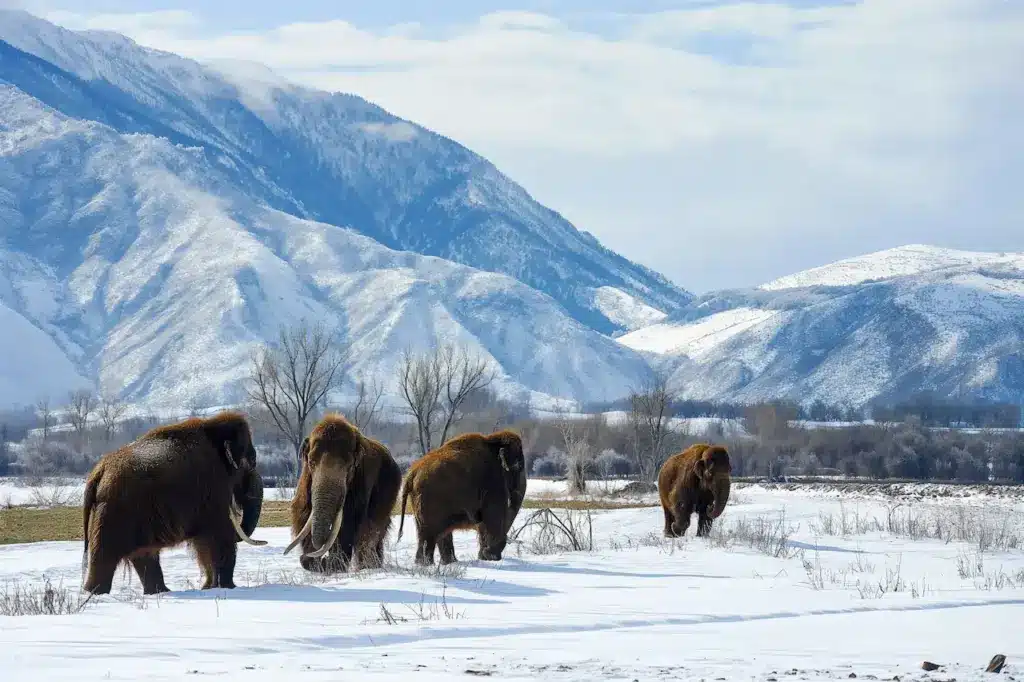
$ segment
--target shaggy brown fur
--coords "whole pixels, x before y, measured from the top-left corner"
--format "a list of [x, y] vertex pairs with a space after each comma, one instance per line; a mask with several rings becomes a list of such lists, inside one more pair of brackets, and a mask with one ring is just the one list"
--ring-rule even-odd
[[658, 489], [665, 520], [664, 534], [670, 538], [684, 535], [689, 526], [692, 513], [697, 510], [698, 516], [697, 537], [706, 536], [710, 531], [713, 520], [721, 514], [728, 500], [731, 481], [731, 466], [727, 450], [722, 445], [696, 444], [668, 458], [660, 470], [658, 478]]
[[[246, 481], [259, 491], [255, 494], [262, 503], [262, 483], [256, 470], [256, 455], [246, 417], [235, 412], [224, 412], [209, 418], [196, 418], [153, 429], [135, 441], [103, 456], [88, 475], [83, 499], [84, 563], [89, 567], [83, 588], [92, 593], [109, 594], [118, 564], [127, 559], [138, 574], [146, 594], [168, 591], [159, 560], [159, 551], [187, 541], [192, 545], [205, 577], [203, 589], [214, 587], [232, 588], [238, 537], [228, 515], [233, 496], [250, 497]], [[247, 500], [238, 500], [243, 505], [243, 527], [255, 528], [260, 508]]]
[[518, 434], [505, 430], [485, 436], [478, 433], [464, 434], [451, 439], [413, 463], [406, 474], [403, 487], [398, 538], [402, 534], [407, 500], [411, 499], [418, 537], [416, 560], [417, 564], [432, 564], [435, 547], [440, 546], [442, 564], [456, 561], [451, 531], [463, 529], [477, 529], [479, 543], [478, 559], [498, 561], [507, 541], [507, 533], [522, 504], [526, 486], [525, 463], [521, 440]]
[[[339, 505], [344, 508], [338, 537], [326, 557], [300, 557], [300, 563], [304, 569], [317, 572], [330, 572], [348, 569], [354, 553], [358, 568], [380, 567], [384, 560], [384, 542], [391, 525], [391, 515], [401, 486], [401, 470], [385, 445], [363, 435], [341, 415], [334, 414], [323, 417], [302, 444], [303, 466], [290, 508], [292, 537], [298, 537], [310, 519], [315, 503], [319, 499], [322, 517], [327, 521], [335, 520]], [[316, 535], [322, 528], [326, 534], [326, 522], [314, 523], [301, 543], [303, 554], [315, 551], [314, 541], [323, 542], [327, 539]]]

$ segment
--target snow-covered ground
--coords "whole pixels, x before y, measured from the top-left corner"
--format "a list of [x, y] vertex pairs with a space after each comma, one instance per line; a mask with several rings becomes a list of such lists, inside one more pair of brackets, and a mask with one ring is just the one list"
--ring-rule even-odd
[[[410, 522], [390, 559], [398, 567], [318, 580], [300, 571], [295, 555], [282, 556], [288, 529], [260, 528], [255, 535], [271, 543], [265, 547], [240, 546], [235, 590], [197, 591], [198, 569], [184, 548], [163, 553], [170, 594], [142, 598], [136, 577], [126, 572], [112, 595], [92, 599], [77, 615], [0, 617], [0, 668], [10, 680], [188, 679], [207, 674], [247, 680], [404, 680], [413, 672], [423, 681], [482, 677], [507, 680], [646, 680], [895, 679], [924, 679], [923, 659], [946, 666], [931, 679], [990, 679], [982, 670], [996, 652], [1006, 655], [1010, 676], [1024, 671], [1024, 642], [1018, 626], [1024, 617], [1024, 506], [976, 500], [913, 501], [890, 512], [892, 502], [868, 499], [849, 501], [749, 487], [738, 491], [709, 541], [689, 537], [673, 543], [660, 537], [663, 516], [657, 507], [593, 512], [593, 551], [553, 551], [528, 528], [500, 563], [475, 562], [475, 537], [468, 532], [455, 535], [460, 566], [443, 574], [411, 570], [416, 530]], [[34, 589], [44, 580], [77, 588], [80, 578], [80, 542], [0, 546], [0, 582], [8, 592]], [[519, 524], [535, 512], [523, 510]]]

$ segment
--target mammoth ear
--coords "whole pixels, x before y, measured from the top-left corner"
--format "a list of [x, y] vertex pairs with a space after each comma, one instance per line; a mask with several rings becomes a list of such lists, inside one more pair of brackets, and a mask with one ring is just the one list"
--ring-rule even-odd
[[310, 447], [310, 440], [308, 436], [303, 439], [300, 448], [300, 458], [305, 462], [308, 458]]

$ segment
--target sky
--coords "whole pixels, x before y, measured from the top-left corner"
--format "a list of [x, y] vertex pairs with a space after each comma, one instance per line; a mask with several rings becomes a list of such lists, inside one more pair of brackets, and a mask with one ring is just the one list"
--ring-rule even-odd
[[542, 202], [617, 251], [695, 292], [756, 285], [780, 276], [848, 257], [910, 243], [975, 250], [1024, 251], [1024, 78], [1024, 3], [1020, 0], [886, 0], [717, 2], [709, 0], [549, 1], [377, 0], [370, 2], [198, 0], [26, 0], [21, 7], [69, 28], [102, 28], [124, 33], [142, 44], [203, 60], [259, 61], [290, 80], [320, 88], [359, 94], [390, 111], [459, 141], [484, 156]]

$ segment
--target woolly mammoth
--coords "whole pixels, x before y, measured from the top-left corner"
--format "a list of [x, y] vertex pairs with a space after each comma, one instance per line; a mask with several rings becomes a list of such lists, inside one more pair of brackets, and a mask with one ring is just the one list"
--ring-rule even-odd
[[731, 484], [731, 466], [728, 452], [722, 445], [696, 444], [670, 457], [661, 468], [658, 478], [658, 489], [665, 520], [664, 534], [669, 537], [683, 536], [689, 526], [692, 513], [696, 511], [698, 515], [697, 537], [709, 535], [713, 520], [720, 516], [728, 501]]
[[209, 418], [195, 418], [153, 429], [135, 441], [100, 458], [86, 480], [83, 505], [85, 590], [98, 594], [109, 594], [117, 566], [128, 559], [141, 580], [145, 595], [168, 591], [159, 560], [159, 551], [189, 541], [206, 578], [201, 588], [232, 588], [238, 539], [257, 546], [267, 543], [250, 538], [258, 522], [262, 504], [262, 481], [256, 469], [256, 455], [246, 417], [227, 411]]
[[328, 415], [319, 422], [301, 445], [302, 468], [290, 509], [293, 540], [285, 550], [285, 554], [301, 543], [303, 552], [299, 562], [304, 569], [316, 572], [347, 570], [354, 554], [359, 568], [380, 567], [384, 559], [384, 541], [391, 524], [391, 517], [401, 484], [401, 469], [384, 445], [363, 435], [341, 415]]
[[439, 547], [441, 564], [456, 562], [451, 534], [454, 530], [477, 529], [479, 545], [478, 559], [498, 561], [507, 541], [507, 534], [522, 504], [526, 490], [526, 471], [521, 439], [513, 432], [505, 430], [485, 436], [478, 433], [464, 434], [451, 439], [412, 464], [406, 475], [403, 487], [398, 538], [402, 535], [407, 501], [411, 498], [411, 508], [417, 528], [418, 540], [416, 558], [417, 564], [432, 564], [435, 547]]

